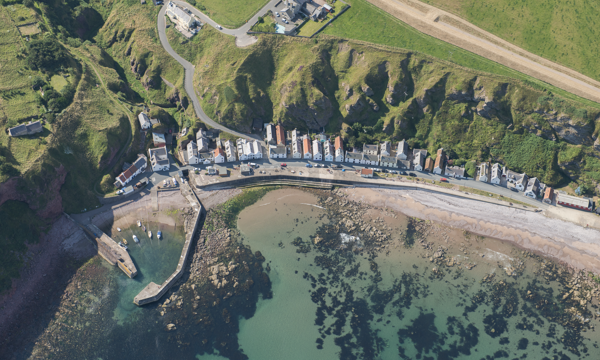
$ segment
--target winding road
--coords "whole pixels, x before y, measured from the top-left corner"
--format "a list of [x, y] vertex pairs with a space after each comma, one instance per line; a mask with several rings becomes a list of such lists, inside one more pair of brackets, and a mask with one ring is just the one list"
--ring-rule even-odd
[[[184, 67], [184, 87], [192, 103], [197, 116], [204, 123], [212, 127], [241, 138], [263, 140], [259, 135], [241, 133], [230, 129], [216, 122], [207, 115], [203, 110], [194, 89], [193, 81], [195, 68], [193, 64], [183, 58], [171, 47], [166, 34], [166, 18], [167, 2], [161, 9], [158, 16], [157, 24], [160, 41], [163, 47], [167, 52], [171, 56]], [[221, 27], [206, 15], [186, 2], [182, 1], [171, 1], [175, 4], [188, 9], [203, 22], [213, 27], [226, 35], [236, 36], [236, 45], [239, 47], [245, 47], [253, 44], [257, 41], [256, 37], [247, 34], [253, 24], [257, 22], [259, 16], [263, 16], [271, 9], [282, 0], [271, 0], [244, 25], [236, 29], [226, 29]]]

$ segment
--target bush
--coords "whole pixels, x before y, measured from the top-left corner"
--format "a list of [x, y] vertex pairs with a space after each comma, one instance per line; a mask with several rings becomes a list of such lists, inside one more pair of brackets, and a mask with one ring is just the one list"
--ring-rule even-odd
[[187, 0], [187, 2], [193, 6], [197, 6], [195, 5], [197, 4], [195, 0]]
[[40, 69], [45, 69], [50, 70], [63, 65], [68, 58], [66, 51], [60, 43], [54, 39], [50, 38], [45, 38], [38, 40], [34, 40], [29, 43], [27, 60], [31, 68], [35, 70]]
[[55, 121], [55, 117], [54, 113], [48, 113], [45, 115], [46, 121], [50, 124], [51, 124]]
[[31, 8], [35, 5], [34, 4], [33, 0], [24, 0], [23, 3], [23, 5], [29, 8]]
[[37, 90], [45, 85], [45, 81], [39, 76], [35, 76], [32, 80], [32, 88], [35, 90]]
[[468, 161], [465, 166], [465, 170], [468, 176], [469, 177], [474, 178], [476, 174], [476, 166], [475, 162], [471, 161]]
[[67, 44], [70, 46], [75, 47], [77, 48], [81, 46], [82, 44], [81, 40], [78, 38], [73, 38], [69, 37], [67, 40]]
[[102, 179], [100, 185], [100, 190], [105, 194], [109, 193], [113, 191], [114, 191], [114, 187], [113, 182], [114, 184], [113, 178], [110, 174], [106, 174]]

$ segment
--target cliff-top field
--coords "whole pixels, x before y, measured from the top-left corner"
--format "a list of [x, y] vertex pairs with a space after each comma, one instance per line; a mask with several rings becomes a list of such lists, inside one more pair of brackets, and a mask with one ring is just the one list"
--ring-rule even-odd
[[600, 81], [600, 64], [597, 60], [600, 55], [600, 2], [587, 0], [538, 0], [534, 1], [510, 0], [423, 0], [424, 2], [451, 12], [481, 28], [498, 36], [533, 53], [571, 68], [595, 79]]

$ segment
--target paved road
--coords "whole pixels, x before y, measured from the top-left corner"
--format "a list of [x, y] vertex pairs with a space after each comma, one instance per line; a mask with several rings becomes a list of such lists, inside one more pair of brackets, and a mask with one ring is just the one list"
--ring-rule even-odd
[[[184, 67], [184, 87], [192, 103], [197, 116], [203, 122], [215, 128], [241, 138], [262, 140], [258, 135], [248, 134], [237, 132], [226, 127], [212, 120], [202, 109], [194, 89], [193, 83], [194, 71], [194, 65], [187, 61], [174, 51], [168, 41], [166, 34], [166, 27], [165, 14], [167, 5], [165, 4], [160, 10], [157, 23], [160, 41], [165, 50], [178, 62]], [[191, 7], [189, 3], [187, 7]]]
[[208, 24], [223, 33], [229, 35], [236, 37], [236, 45], [239, 47], [243, 47], [248, 46], [256, 42], [257, 38], [246, 33], [251, 30], [250, 29], [258, 20], [258, 18], [263, 16], [270, 10], [274, 9], [276, 4], [277, 4], [283, 0], [271, 0], [249, 20], [242, 26], [236, 29], [218, 28], [219, 25], [205, 14], [200, 11], [185, 1], [173, 1], [175, 4], [188, 9], [202, 21], [203, 23]]

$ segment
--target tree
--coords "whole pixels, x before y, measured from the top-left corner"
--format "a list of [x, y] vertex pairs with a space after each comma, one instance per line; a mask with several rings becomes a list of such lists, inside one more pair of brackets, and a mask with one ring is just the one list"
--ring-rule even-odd
[[35, 70], [38, 69], [53, 69], [63, 64], [68, 58], [66, 51], [59, 42], [52, 38], [43, 38], [45, 39], [34, 40], [30, 42], [28, 48], [29, 52], [27, 58], [30, 67]]
[[34, 4], [33, 0], [24, 0], [23, 3], [23, 5], [29, 8], [31, 8], [35, 5]]
[[37, 90], [45, 85], [45, 81], [39, 76], [35, 76], [32, 80], [32, 88], [35, 90]]
[[100, 190], [105, 194], [113, 191], [114, 189], [113, 179], [111, 175], [110, 174], [106, 174], [102, 179], [100, 185]]
[[475, 162], [471, 161], [468, 161], [465, 166], [465, 170], [467, 173], [468, 177], [472, 177], [471, 178], [475, 177], [476, 173], [476, 167]]

